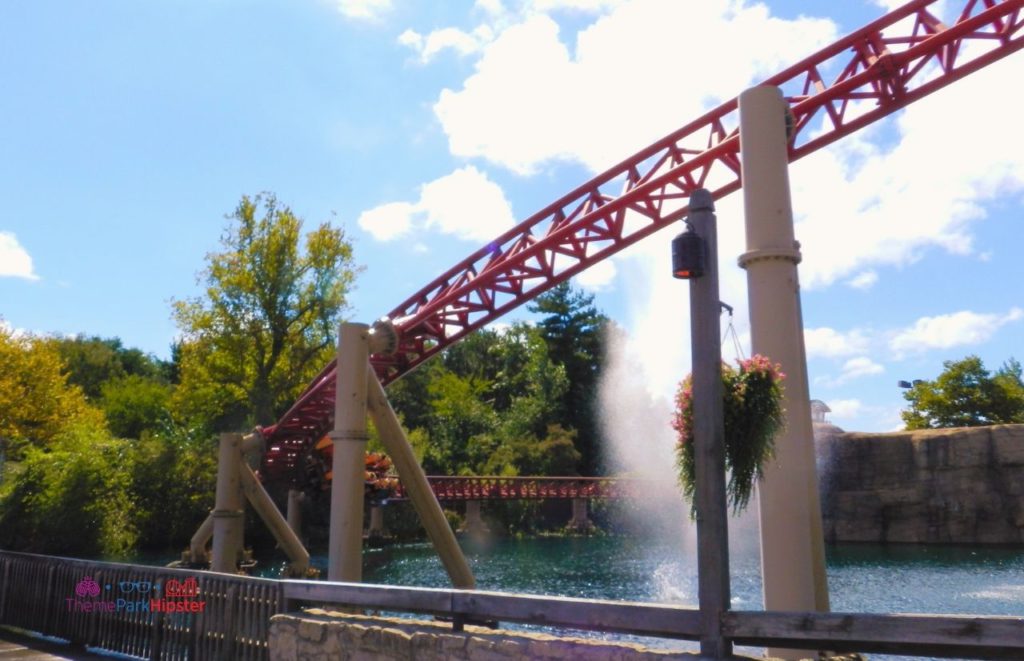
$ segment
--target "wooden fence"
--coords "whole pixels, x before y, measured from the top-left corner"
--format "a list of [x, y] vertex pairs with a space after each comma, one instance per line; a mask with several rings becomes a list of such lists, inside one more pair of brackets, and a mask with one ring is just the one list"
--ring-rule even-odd
[[[69, 640], [73, 643], [149, 659], [266, 659], [270, 616], [309, 604], [440, 616], [450, 619], [457, 630], [466, 622], [485, 621], [516, 622], [540, 626], [694, 640], [701, 636], [700, 610], [674, 605], [619, 602], [475, 591], [254, 578], [205, 572], [50, 557], [0, 551], [0, 623]], [[793, 613], [754, 611], [727, 611], [721, 617], [721, 630], [727, 639], [739, 644], [819, 650], [882, 652], [935, 657], [986, 659], [1024, 659], [1024, 617], [841, 613]], [[87, 575], [100, 591], [100, 595], [77, 598], [80, 602], [116, 600], [121, 593], [126, 600], [147, 583], [165, 589], [174, 581], [181, 585], [193, 578], [194, 594], [180, 601], [204, 603], [202, 613], [174, 613], [120, 609], [87, 612], [74, 606], [76, 590]]]

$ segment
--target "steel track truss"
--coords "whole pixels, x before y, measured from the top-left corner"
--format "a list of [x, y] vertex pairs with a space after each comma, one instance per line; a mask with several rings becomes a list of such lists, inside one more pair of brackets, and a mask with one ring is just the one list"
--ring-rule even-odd
[[[686, 216], [688, 196], [696, 188], [708, 188], [716, 200], [741, 188], [738, 100], [733, 98], [573, 190], [463, 260], [389, 312], [401, 339], [395, 355], [370, 357], [382, 383], [389, 383], [455, 342], [578, 273]], [[782, 90], [790, 109], [790, 162], [802, 158], [961, 78], [1024, 47], [1024, 0], [961, 0], [956, 20], [944, 24], [932, 11], [942, 0], [916, 0], [894, 11], [767, 80]], [[277, 424], [264, 430], [270, 442], [265, 468], [270, 477], [293, 469], [301, 452], [332, 425], [335, 370], [331, 362]]]

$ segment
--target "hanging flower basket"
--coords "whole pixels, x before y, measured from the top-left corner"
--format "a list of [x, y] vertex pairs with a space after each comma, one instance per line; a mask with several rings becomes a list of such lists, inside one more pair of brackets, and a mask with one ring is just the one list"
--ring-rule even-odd
[[[775, 437], [784, 425], [781, 382], [785, 377], [778, 366], [762, 355], [756, 355], [749, 359], [738, 361], [738, 368], [722, 363], [725, 463], [730, 476], [727, 486], [727, 501], [735, 515], [748, 506], [755, 482], [763, 476], [763, 466], [773, 455]], [[677, 432], [676, 455], [680, 483], [691, 506], [691, 518], [695, 518], [695, 466], [693, 424], [692, 376], [688, 375], [680, 384], [676, 397], [676, 408], [671, 425]]]

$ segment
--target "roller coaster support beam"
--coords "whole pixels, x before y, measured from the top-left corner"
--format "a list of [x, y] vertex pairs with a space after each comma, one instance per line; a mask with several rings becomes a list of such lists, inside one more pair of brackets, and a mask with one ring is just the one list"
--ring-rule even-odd
[[[747, 252], [738, 259], [747, 273], [752, 350], [779, 364], [786, 375], [784, 391], [785, 428], [776, 439], [775, 458], [765, 469], [759, 488], [762, 561], [765, 609], [775, 611], [829, 611], [828, 595], [824, 564], [824, 547], [816, 473], [797, 265], [802, 257], [795, 237], [788, 176], [787, 131], [787, 106], [778, 87], [760, 86], [746, 90], [739, 98], [739, 117]], [[795, 650], [771, 650], [770, 655], [790, 659], [801, 659], [806, 653]]]
[[239, 472], [243, 489], [247, 498], [273, 535], [290, 560], [289, 572], [292, 577], [305, 578], [309, 567], [310, 555], [275, 504], [261, 484], [252, 469], [244, 461], [239, 460]]
[[213, 523], [213, 549], [211, 570], [216, 572], [233, 573], [237, 571], [238, 558], [242, 550], [243, 536], [243, 496], [240, 473], [242, 435], [237, 433], [222, 433], [219, 439], [218, 469], [215, 498], [215, 508], [212, 513]]
[[334, 429], [330, 436], [333, 442], [333, 454], [328, 569], [328, 578], [332, 581], [360, 582], [362, 575], [362, 541], [365, 459], [367, 437], [367, 384], [366, 373], [369, 356], [369, 328], [366, 324], [342, 323], [339, 330], [336, 379]]
[[455, 588], [462, 589], [475, 589], [475, 580], [472, 571], [461, 550], [436, 497], [423, 471], [416, 458], [397, 417], [388, 400], [384, 389], [373, 370], [364, 359], [367, 386], [369, 393], [369, 412], [387, 453], [396, 467], [404, 489], [415, 508], [419, 517]]

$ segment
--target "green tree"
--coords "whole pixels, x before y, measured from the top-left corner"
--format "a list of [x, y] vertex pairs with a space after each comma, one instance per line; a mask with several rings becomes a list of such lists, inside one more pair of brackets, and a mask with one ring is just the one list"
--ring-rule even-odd
[[90, 401], [100, 397], [104, 384], [128, 376], [137, 376], [156, 381], [165, 381], [168, 365], [158, 359], [135, 348], [125, 348], [119, 338], [88, 337], [84, 335], [52, 339], [61, 357], [70, 384], [79, 386]]
[[166, 427], [170, 422], [169, 406], [172, 393], [172, 387], [162, 382], [137, 375], [130, 375], [102, 384], [100, 404], [105, 415], [110, 432], [117, 437], [139, 439], [147, 431], [151, 432]]
[[560, 403], [556, 419], [564, 428], [577, 430], [577, 446], [582, 456], [580, 470], [585, 475], [593, 475], [598, 471], [600, 463], [596, 397], [603, 357], [607, 319], [593, 304], [593, 296], [573, 288], [567, 281], [537, 298], [529, 311], [545, 315], [538, 324], [553, 361], [563, 366], [568, 378], [568, 389]]
[[[417, 439], [417, 447], [427, 471], [442, 474], [546, 474], [555, 469], [561, 474], [573, 473], [579, 456], [574, 450], [568, 454], [563, 446], [567, 437], [570, 443], [574, 433], [553, 430], [557, 409], [568, 387], [564, 368], [552, 361], [539, 329], [525, 324], [517, 324], [502, 332], [481, 330], [444, 352], [440, 360], [431, 361], [390, 388], [389, 396], [407, 427]], [[538, 446], [552, 441], [550, 454], [543, 458]], [[575, 457], [571, 466], [563, 459], [567, 456]]]
[[978, 356], [972, 355], [958, 361], [944, 361], [944, 371], [933, 381], [921, 381], [903, 395], [911, 406], [900, 414], [909, 429], [918, 429], [979, 426], [1012, 423], [1024, 423], [1024, 384], [1021, 377], [1021, 364], [1012, 358], [992, 376]]
[[204, 434], [180, 427], [167, 427], [135, 443], [135, 457], [131, 490], [137, 511], [136, 520], [140, 547], [164, 550], [179, 549], [187, 542], [209, 512], [214, 501], [217, 461], [216, 445]]
[[302, 220], [268, 192], [251, 198], [243, 197], [230, 219], [221, 241], [222, 251], [207, 254], [207, 267], [199, 279], [206, 285], [204, 297], [174, 302], [174, 317], [183, 335], [177, 363], [181, 381], [175, 399], [178, 410], [189, 419], [202, 420], [215, 430], [237, 429], [250, 424], [269, 424], [286, 409], [332, 354], [336, 327], [347, 308], [347, 298], [359, 269], [353, 263], [352, 247], [342, 230], [325, 223], [306, 234], [304, 245], [300, 247]]
[[24, 460], [8, 477], [0, 488], [0, 547], [27, 551], [89, 557], [100, 555], [122, 555], [134, 549], [137, 538], [135, 525], [136, 507], [131, 492], [132, 472], [135, 464], [131, 442], [111, 438], [105, 429], [74, 423], [61, 430], [46, 449], [31, 447], [26, 450]]
[[28, 446], [45, 447], [50, 445], [59, 434], [70, 425], [81, 425], [98, 429], [104, 429], [103, 413], [89, 405], [79, 387], [68, 383], [60, 355], [53, 341], [29, 335], [17, 335], [0, 324], [0, 449], [9, 460], [19, 461]]

